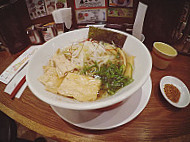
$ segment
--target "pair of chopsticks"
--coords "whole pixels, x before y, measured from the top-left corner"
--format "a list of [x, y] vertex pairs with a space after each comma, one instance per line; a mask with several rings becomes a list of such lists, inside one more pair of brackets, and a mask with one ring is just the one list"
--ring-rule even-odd
[[22, 86], [26, 81], [26, 77], [25, 75], [17, 85], [13, 91], [10, 96], [11, 99], [14, 99], [15, 96]]

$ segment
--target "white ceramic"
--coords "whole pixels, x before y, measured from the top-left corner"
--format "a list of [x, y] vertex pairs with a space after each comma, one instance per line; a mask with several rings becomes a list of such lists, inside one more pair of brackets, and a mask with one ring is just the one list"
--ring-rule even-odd
[[141, 34], [141, 40], [139, 41], [144, 42], [145, 38], [144, 34]]
[[64, 33], [48, 41], [44, 44], [42, 46], [34, 55], [29, 62], [28, 66], [28, 70], [26, 76], [26, 80], [31, 91], [40, 99], [47, 103], [55, 106], [69, 109], [82, 110], [88, 110], [101, 108], [109, 106], [118, 103], [132, 95], [136, 91], [143, 85], [148, 78], [150, 74], [152, 67], [152, 59], [150, 54], [147, 48], [143, 43], [132, 36], [123, 32], [111, 29], [108, 29], [119, 33], [127, 35], [127, 38], [123, 48], [129, 55], [135, 55], [135, 66], [133, 74], [134, 81], [127, 86], [119, 90], [116, 94], [103, 99], [101, 99], [91, 102], [82, 102], [62, 96], [53, 94], [54, 93], [49, 92], [44, 89], [44, 85], [38, 81], [39, 76], [43, 74], [42, 66], [46, 65], [58, 48], [63, 48], [69, 45], [74, 42], [81, 40], [86, 39], [88, 34], [88, 28], [83, 28], [85, 29], [75, 30], [70, 32]]
[[[186, 85], [179, 79], [175, 77], [171, 76], [166, 76], [162, 78], [160, 82], [160, 89], [165, 99], [172, 105], [179, 108], [183, 108], [187, 106], [188, 106], [188, 105], [190, 102], [190, 96], [189, 91]], [[177, 87], [181, 94], [180, 93], [180, 98], [178, 102], [176, 103], [175, 103], [168, 99], [164, 91], [164, 85], [167, 84], [172, 84], [176, 87]]]
[[149, 100], [151, 95], [152, 85], [151, 78], [149, 77], [145, 84], [122, 104], [115, 108], [107, 111], [91, 110], [86, 111], [84, 110], [80, 111], [76, 110], [65, 109], [53, 106], [51, 106], [54, 111], [64, 120], [78, 127], [87, 129], [100, 130], [111, 129], [125, 124], [129, 122], [138, 116], [143, 110], [146, 106]]

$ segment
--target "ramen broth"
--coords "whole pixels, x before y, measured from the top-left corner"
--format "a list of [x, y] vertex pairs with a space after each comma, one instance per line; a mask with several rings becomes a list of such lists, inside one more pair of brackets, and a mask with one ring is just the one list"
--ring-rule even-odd
[[[68, 97], [73, 98], [79, 101], [94, 101], [100, 98], [109, 96], [114, 94], [120, 89], [134, 81], [133, 80], [132, 76], [134, 65], [134, 56], [129, 56], [120, 48], [116, 47], [116, 45], [100, 41], [89, 39], [86, 40], [77, 42], [72, 44], [66, 48], [58, 49], [54, 55], [49, 61], [48, 65], [44, 66], [44, 74], [38, 78], [45, 85], [45, 89], [56, 94], [62, 95]], [[58, 80], [58, 82], [55, 81]]]

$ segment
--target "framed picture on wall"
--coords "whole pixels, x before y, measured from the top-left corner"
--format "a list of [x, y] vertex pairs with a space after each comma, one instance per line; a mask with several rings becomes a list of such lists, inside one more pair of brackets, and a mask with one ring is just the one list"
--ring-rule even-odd
[[123, 8], [117, 8], [113, 7], [115, 8], [109, 7], [108, 10], [108, 16], [111, 17], [119, 17], [132, 18], [133, 16], [133, 9]]
[[133, 0], [109, 0], [108, 2], [108, 6], [113, 7], [133, 7]]
[[75, 9], [84, 9], [87, 8], [85, 9], [94, 8], [105, 8], [106, 6], [106, 1], [108, 0], [76, 0], [74, 1], [75, 7]]
[[107, 20], [106, 8], [99, 9], [99, 8], [97, 9], [86, 9], [76, 10], [76, 14], [77, 24], [87, 23], [91, 23], [100, 22], [100, 21], [102, 22]]
[[75, 11], [77, 24], [94, 23], [98, 22], [102, 22], [107, 21], [107, 0], [76, 0], [74, 1], [74, 5]]

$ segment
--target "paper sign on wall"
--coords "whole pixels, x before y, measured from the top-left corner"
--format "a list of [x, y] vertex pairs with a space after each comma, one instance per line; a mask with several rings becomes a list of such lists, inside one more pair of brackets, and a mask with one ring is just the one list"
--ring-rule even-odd
[[76, 0], [74, 1], [76, 17], [77, 24], [87, 23], [91, 23], [106, 21], [107, 19], [107, 11], [106, 2], [108, 1], [104, 0]]
[[89, 8], [95, 8], [99, 7], [103, 8], [104, 6], [104, 9], [106, 5], [106, 1], [104, 0], [75, 0], [75, 7], [76, 9]]
[[105, 21], [107, 20], [106, 13], [106, 8], [102, 8], [104, 9], [88, 9], [76, 10], [76, 14], [77, 22], [78, 24], [85, 23], [93, 23], [99, 21]]
[[66, 8], [67, 6], [67, 1], [65, 0], [45, 0], [45, 4], [47, 12], [48, 16], [49, 15], [55, 10], [61, 8]]
[[132, 18], [133, 16], [133, 9], [121, 8], [110, 8], [109, 6], [108, 11], [108, 16], [113, 17], [121, 17]]

